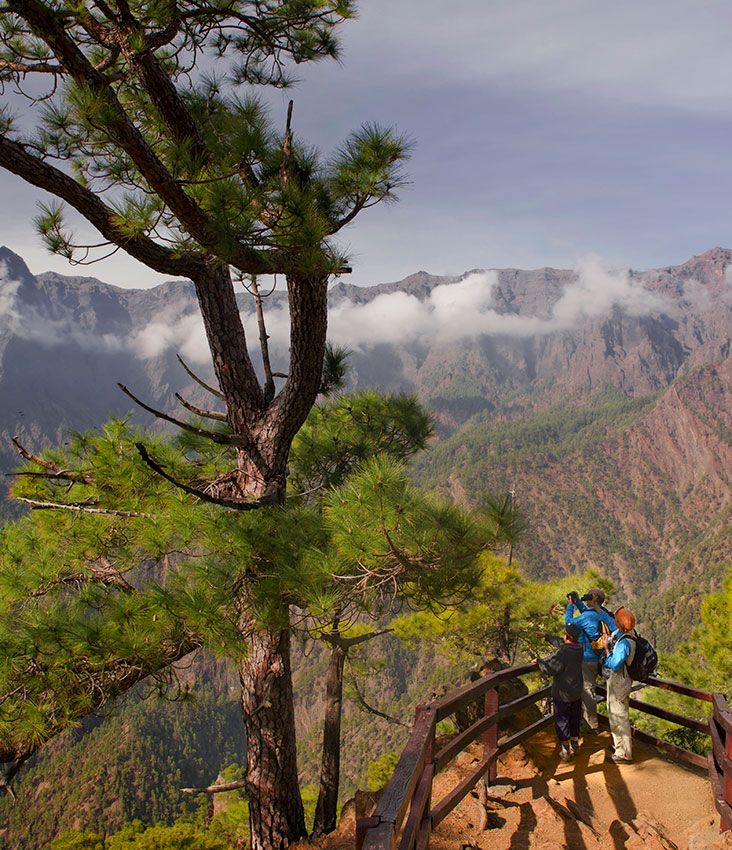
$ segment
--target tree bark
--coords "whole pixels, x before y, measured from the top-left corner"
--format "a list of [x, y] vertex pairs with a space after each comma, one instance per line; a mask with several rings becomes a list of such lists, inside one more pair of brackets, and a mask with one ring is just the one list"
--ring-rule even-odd
[[340, 645], [332, 645], [326, 681], [326, 698], [319, 794], [317, 802], [312, 836], [316, 838], [330, 833], [336, 828], [340, 765], [340, 745], [343, 687], [343, 675], [346, 652]]
[[267, 630], [255, 631], [248, 639], [248, 654], [240, 666], [240, 675], [247, 755], [247, 791], [249, 799], [252, 850], [283, 850], [306, 834], [303, 806], [298, 781], [294, 711], [291, 676], [289, 628], [278, 631]]

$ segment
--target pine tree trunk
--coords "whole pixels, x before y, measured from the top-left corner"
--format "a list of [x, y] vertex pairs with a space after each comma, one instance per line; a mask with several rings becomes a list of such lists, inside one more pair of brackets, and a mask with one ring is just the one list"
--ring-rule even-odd
[[247, 790], [249, 801], [252, 850], [283, 850], [306, 834], [303, 806], [298, 781], [294, 711], [290, 659], [290, 636], [288, 628], [280, 631], [256, 630], [248, 640], [248, 655], [240, 665], [240, 675], [247, 755]]
[[336, 828], [340, 764], [340, 745], [343, 687], [343, 673], [346, 654], [341, 646], [332, 645], [326, 683], [326, 699], [319, 794], [317, 802], [312, 836], [313, 838], [328, 834]]

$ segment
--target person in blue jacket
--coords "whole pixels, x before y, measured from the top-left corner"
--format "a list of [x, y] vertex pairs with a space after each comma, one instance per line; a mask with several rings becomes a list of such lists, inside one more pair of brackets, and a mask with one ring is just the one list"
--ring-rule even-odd
[[595, 698], [595, 688], [601, 665], [602, 649], [594, 649], [591, 642], [600, 639], [602, 630], [601, 623], [605, 623], [610, 633], [616, 629], [616, 624], [612, 615], [602, 607], [605, 600], [604, 592], [598, 588], [591, 588], [581, 599], [576, 591], [572, 591], [567, 597], [568, 603], [565, 614], [565, 625], [572, 623], [580, 628], [580, 643], [583, 649], [582, 664], [583, 683], [582, 704], [583, 719], [593, 733], [598, 731], [597, 705]]

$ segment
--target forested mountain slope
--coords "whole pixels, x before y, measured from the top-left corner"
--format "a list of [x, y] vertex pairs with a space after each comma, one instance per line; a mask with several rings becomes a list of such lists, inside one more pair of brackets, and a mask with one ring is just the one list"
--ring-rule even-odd
[[[478, 504], [483, 494], [514, 489], [530, 526], [516, 554], [534, 575], [568, 574], [593, 563], [615, 577], [625, 597], [636, 600], [661, 645], [670, 646], [689, 632], [700, 594], [717, 586], [723, 562], [732, 560], [730, 480], [732, 476], [732, 251], [714, 249], [679, 266], [643, 272], [611, 272], [592, 260], [572, 271], [555, 269], [474, 271], [453, 279], [420, 273], [395, 283], [361, 289], [339, 282], [331, 290], [330, 338], [351, 348], [350, 385], [416, 392], [435, 414], [439, 431], [432, 449], [417, 460], [413, 473], [425, 487], [442, 491], [465, 503]], [[115, 386], [119, 380], [155, 407], [180, 411], [174, 392], [199, 405], [214, 406], [175, 359], [178, 352], [204, 379], [210, 379], [192, 286], [175, 281], [150, 290], [122, 290], [92, 279], [46, 274], [34, 277], [14, 253], [0, 248], [0, 472], [12, 471], [17, 460], [9, 441], [15, 433], [34, 450], [61, 440], [70, 429], [81, 430], [131, 411], [132, 404]], [[10, 847], [46, 847], [57, 825], [74, 825], [62, 811], [66, 787], [78, 787], [79, 824], [88, 825], [140, 816], [148, 820], [178, 811], [182, 800], [170, 801], [174, 786], [213, 780], [223, 763], [236, 756], [234, 681], [208, 662], [198, 667], [197, 686], [206, 685], [200, 716], [150, 702], [128, 708], [78, 743], [59, 742], [26, 777], [33, 812], [3, 803], [0, 818], [10, 828]], [[409, 719], [408, 707], [424, 689], [444, 685], [456, 673], [406, 654], [393, 642], [385, 644], [385, 663], [367, 697], [379, 707]], [[398, 746], [404, 730], [349, 707], [344, 735], [345, 787], [353, 788], [374, 755]], [[296, 671], [300, 762], [306, 782], [316, 780], [322, 704], [322, 664], [315, 654]], [[282, 294], [276, 291], [267, 303], [276, 369], [286, 369]], [[150, 743], [154, 764], [147, 775], [132, 777], [123, 766], [141, 751], [134, 741]], [[242, 289], [240, 307], [251, 315], [251, 297]], [[152, 427], [152, 417], [136, 413], [139, 423]], [[209, 709], [222, 719], [218, 725], [206, 721]]]

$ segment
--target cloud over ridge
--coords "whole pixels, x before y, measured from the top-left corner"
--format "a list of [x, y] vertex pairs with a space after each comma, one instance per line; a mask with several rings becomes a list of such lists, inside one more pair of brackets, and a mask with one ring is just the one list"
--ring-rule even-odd
[[[678, 302], [646, 287], [641, 279], [626, 270], [610, 270], [597, 256], [590, 256], [577, 263], [574, 280], [568, 283], [544, 315], [510, 311], [501, 305], [499, 273], [494, 270], [472, 272], [456, 281], [436, 285], [424, 299], [405, 291], [381, 292], [369, 300], [357, 302], [344, 297], [330, 305], [328, 338], [334, 343], [365, 351], [379, 345], [408, 345], [418, 343], [449, 342], [484, 336], [523, 338], [571, 331], [590, 321], [610, 316], [615, 309], [634, 318], [656, 314], [676, 315]], [[96, 335], [65, 320], [49, 320], [18, 300], [19, 283], [8, 279], [7, 269], [0, 265], [0, 329], [50, 347], [69, 341], [91, 351], [128, 351], [141, 360], [155, 359], [171, 349], [197, 365], [211, 362], [200, 313], [194, 301], [182, 297], [166, 307], [141, 328], [128, 335]], [[285, 299], [271, 303], [265, 313], [272, 352], [285, 357], [289, 344], [289, 316]], [[692, 281], [685, 286], [686, 301], [694, 307], [708, 308], [710, 299], [702, 284]], [[253, 309], [241, 312], [252, 350], [256, 350], [257, 328]]]

